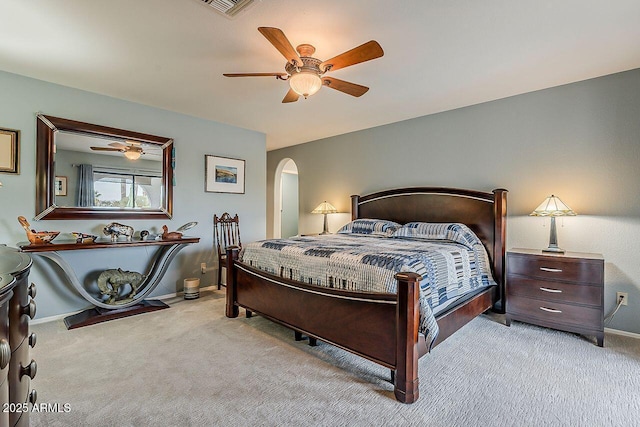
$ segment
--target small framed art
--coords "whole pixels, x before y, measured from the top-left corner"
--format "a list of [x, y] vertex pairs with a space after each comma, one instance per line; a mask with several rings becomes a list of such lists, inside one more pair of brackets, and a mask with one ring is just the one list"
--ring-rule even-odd
[[19, 142], [20, 132], [19, 130], [5, 129], [0, 128], [0, 172], [5, 173], [19, 174]]
[[65, 176], [56, 176], [55, 179], [55, 195], [58, 196], [67, 196], [67, 177]]
[[211, 192], [230, 193], [245, 194], [245, 160], [229, 158], [211, 155], [205, 155], [205, 192]]

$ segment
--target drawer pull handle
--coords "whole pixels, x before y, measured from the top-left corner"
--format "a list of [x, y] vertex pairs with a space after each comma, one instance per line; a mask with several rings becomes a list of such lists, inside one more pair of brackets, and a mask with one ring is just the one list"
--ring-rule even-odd
[[553, 309], [545, 307], [539, 307], [541, 310], [552, 313], [562, 313], [562, 311], [561, 310]]
[[36, 346], [37, 341], [37, 337], [36, 333], [31, 333], [29, 337], [29, 345], [32, 349], [33, 348]]
[[37, 370], [37, 365], [36, 361], [32, 359], [30, 363], [25, 367], [21, 366], [20, 373], [20, 378], [23, 376], [29, 376], [32, 380], [36, 376]]
[[28, 315], [32, 320], [35, 316], [36, 312], [36, 305], [35, 300], [31, 299], [28, 305], [21, 307], [21, 315]]
[[549, 268], [545, 267], [540, 267], [541, 272], [542, 271], [555, 273], [559, 273], [563, 271], [562, 269]]
[[539, 289], [545, 292], [554, 293], [561, 293], [564, 291], [557, 289], [552, 289], [544, 287], [540, 287]]
[[0, 342], [0, 369], [5, 369], [9, 363], [11, 356], [11, 349], [9, 343], [6, 339], [1, 339]]
[[28, 294], [31, 298], [35, 298], [37, 293], [37, 288], [35, 284], [33, 283], [31, 283], [28, 289]]

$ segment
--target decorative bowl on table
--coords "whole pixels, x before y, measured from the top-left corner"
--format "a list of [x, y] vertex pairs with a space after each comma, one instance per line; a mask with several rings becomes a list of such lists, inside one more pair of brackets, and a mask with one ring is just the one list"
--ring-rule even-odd
[[49, 243], [57, 237], [61, 233], [58, 231], [42, 231], [38, 232], [30, 228], [30, 225], [26, 218], [22, 216], [18, 216], [18, 220], [25, 230], [29, 241], [32, 244], [44, 244]]

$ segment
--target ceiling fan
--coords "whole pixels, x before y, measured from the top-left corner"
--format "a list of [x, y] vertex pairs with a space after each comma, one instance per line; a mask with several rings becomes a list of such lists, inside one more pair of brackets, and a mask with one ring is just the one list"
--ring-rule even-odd
[[269, 76], [281, 80], [289, 80], [290, 88], [282, 103], [296, 102], [301, 95], [305, 98], [314, 94], [323, 86], [331, 88], [356, 97], [362, 96], [370, 88], [331, 77], [324, 76], [325, 73], [378, 58], [383, 56], [384, 52], [378, 42], [372, 40], [332, 58], [325, 61], [312, 57], [316, 49], [311, 44], [300, 44], [295, 50], [285, 35], [280, 29], [271, 27], [259, 27], [258, 31], [288, 60], [285, 69], [286, 73], [224, 73], [225, 77], [258, 77]]
[[91, 150], [98, 151], [114, 151], [123, 153], [125, 157], [131, 160], [135, 160], [139, 159], [141, 155], [145, 153], [139, 143], [134, 141], [125, 141], [125, 143], [116, 142], [108, 143], [109, 147], [104, 147], [90, 146]]

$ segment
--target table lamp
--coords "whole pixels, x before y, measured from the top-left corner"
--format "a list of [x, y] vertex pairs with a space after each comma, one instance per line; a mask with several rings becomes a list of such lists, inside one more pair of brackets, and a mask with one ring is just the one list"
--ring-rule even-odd
[[555, 219], [558, 216], [576, 216], [577, 214], [557, 197], [553, 195], [551, 195], [544, 200], [530, 215], [531, 216], [551, 217], [551, 222], [549, 244], [548, 248], [542, 250], [543, 252], [564, 253], [565, 251], [557, 246], [557, 235]]
[[333, 206], [325, 201], [318, 206], [310, 213], [317, 214], [324, 214], [324, 228], [322, 233], [320, 233], [321, 235], [330, 234], [328, 230], [328, 225], [327, 214], [333, 213], [337, 213], [337, 209]]

